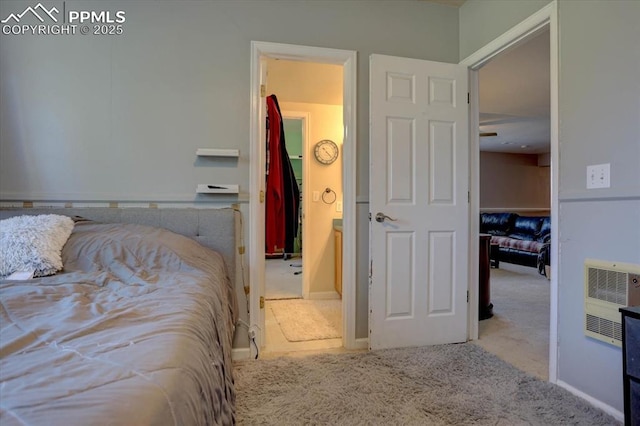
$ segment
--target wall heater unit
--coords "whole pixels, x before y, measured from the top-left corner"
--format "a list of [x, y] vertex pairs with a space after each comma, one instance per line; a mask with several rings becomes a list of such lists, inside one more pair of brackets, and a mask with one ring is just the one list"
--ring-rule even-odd
[[620, 347], [622, 343], [622, 332], [620, 307], [640, 305], [640, 265], [634, 264], [604, 261], [600, 260], [586, 259], [584, 266], [585, 298], [585, 319], [584, 323], [585, 335]]

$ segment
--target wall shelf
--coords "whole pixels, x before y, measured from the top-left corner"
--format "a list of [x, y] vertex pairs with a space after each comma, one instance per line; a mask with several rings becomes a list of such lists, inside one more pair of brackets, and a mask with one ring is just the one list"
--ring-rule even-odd
[[239, 157], [239, 149], [226, 149], [204, 148], [198, 148], [196, 152], [197, 157], [198, 156], [221, 157]]
[[197, 193], [208, 194], [239, 194], [239, 185], [235, 184], [198, 184], [196, 190]]

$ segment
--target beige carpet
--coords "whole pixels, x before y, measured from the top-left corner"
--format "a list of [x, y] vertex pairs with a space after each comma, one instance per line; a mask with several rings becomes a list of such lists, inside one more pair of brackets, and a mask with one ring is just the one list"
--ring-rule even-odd
[[295, 342], [338, 338], [342, 336], [341, 330], [342, 326], [341, 313], [341, 300], [312, 300], [295, 299], [291, 300], [274, 300], [269, 303], [273, 313], [286, 339], [291, 342]]
[[366, 352], [357, 354], [319, 355], [300, 358], [279, 358], [235, 363], [237, 425], [490, 425], [495, 426], [530, 425], [619, 425], [616, 420], [560, 387], [537, 379], [517, 369], [476, 345], [465, 344]]
[[550, 290], [550, 283], [545, 277], [538, 274], [536, 269], [501, 262], [500, 269], [491, 269], [491, 300], [494, 305], [494, 317], [479, 322], [479, 340], [473, 342], [524, 371], [544, 380], [548, 379]]

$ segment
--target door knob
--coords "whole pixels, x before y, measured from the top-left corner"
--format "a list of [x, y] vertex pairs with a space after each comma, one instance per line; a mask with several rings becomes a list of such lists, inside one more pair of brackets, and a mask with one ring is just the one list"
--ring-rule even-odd
[[376, 221], [381, 223], [385, 221], [385, 220], [396, 221], [397, 219], [392, 218], [386, 215], [381, 212], [378, 212], [375, 217]]

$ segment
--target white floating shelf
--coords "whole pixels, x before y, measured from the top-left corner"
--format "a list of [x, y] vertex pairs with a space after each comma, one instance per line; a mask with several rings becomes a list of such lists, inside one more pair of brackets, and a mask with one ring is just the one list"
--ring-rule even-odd
[[205, 156], [228, 157], [239, 157], [239, 149], [224, 149], [202, 148], [198, 148], [196, 152], [196, 156]]
[[197, 193], [212, 194], [235, 194], [239, 193], [239, 185], [235, 184], [198, 184], [196, 191]]

